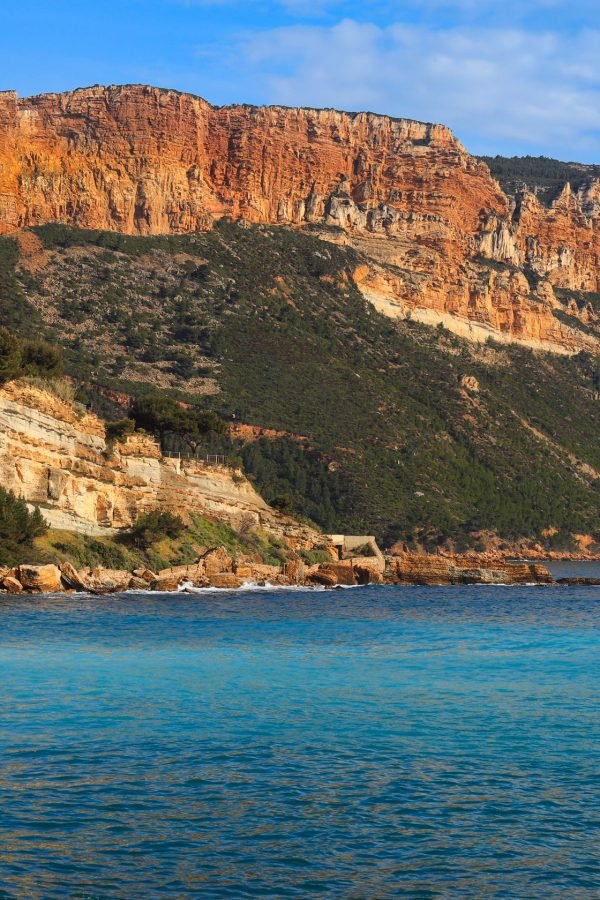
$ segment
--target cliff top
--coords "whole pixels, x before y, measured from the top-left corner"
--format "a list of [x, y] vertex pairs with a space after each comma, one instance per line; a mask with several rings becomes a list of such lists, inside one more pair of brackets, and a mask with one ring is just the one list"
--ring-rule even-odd
[[96, 94], [106, 92], [123, 92], [140, 90], [144, 92], [151, 92], [188, 98], [201, 103], [214, 110], [242, 109], [253, 110], [279, 110], [320, 113], [329, 113], [333, 112], [353, 119], [363, 116], [378, 120], [385, 120], [397, 123], [405, 123], [421, 125], [430, 128], [439, 128], [452, 134], [452, 129], [442, 123], [437, 123], [380, 113], [369, 110], [343, 110], [333, 107], [291, 106], [283, 104], [260, 104], [248, 103], [214, 104], [200, 95], [178, 89], [139, 83], [124, 83], [107, 85], [97, 84], [78, 87], [68, 91], [56, 92], [44, 92], [37, 94], [30, 94], [20, 97], [16, 91], [12, 90], [0, 91], [0, 96], [5, 95], [16, 98], [21, 103], [47, 98], [57, 98], [87, 94]]

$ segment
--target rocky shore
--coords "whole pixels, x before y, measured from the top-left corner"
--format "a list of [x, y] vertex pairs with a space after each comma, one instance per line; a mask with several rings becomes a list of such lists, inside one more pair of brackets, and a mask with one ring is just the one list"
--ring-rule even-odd
[[192, 564], [172, 567], [156, 572], [146, 568], [137, 568], [132, 571], [114, 570], [100, 567], [77, 570], [69, 561], [57, 565], [20, 565], [0, 570], [0, 592], [13, 594], [28, 593], [86, 592], [96, 594], [116, 593], [130, 590], [168, 592], [202, 588], [237, 589], [247, 584], [286, 586], [300, 585], [332, 587], [377, 584], [422, 585], [512, 585], [599, 584], [600, 580], [582, 577], [555, 580], [549, 570], [540, 563], [487, 560], [485, 565], [475, 565], [472, 557], [464, 556], [447, 557], [412, 553], [383, 557], [363, 557], [306, 565], [300, 557], [291, 558], [282, 566], [264, 565], [243, 557], [233, 558], [223, 546], [209, 549]]

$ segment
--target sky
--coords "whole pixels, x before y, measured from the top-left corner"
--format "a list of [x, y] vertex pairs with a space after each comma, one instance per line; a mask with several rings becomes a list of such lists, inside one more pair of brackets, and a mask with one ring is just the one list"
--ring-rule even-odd
[[96, 84], [147, 83], [195, 93], [216, 104], [243, 103], [297, 105], [371, 111], [449, 125], [471, 152], [480, 154], [541, 155], [600, 164], [600, 12], [598, 0], [300, 0], [80, 0], [3, 0], [0, 12], [0, 89], [15, 89], [21, 96]]

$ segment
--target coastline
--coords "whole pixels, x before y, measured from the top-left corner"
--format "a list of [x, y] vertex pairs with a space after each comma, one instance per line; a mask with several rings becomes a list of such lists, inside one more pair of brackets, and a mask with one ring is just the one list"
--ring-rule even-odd
[[100, 595], [130, 592], [191, 593], [220, 590], [235, 591], [240, 590], [331, 589], [375, 585], [438, 586], [493, 585], [501, 586], [600, 585], [600, 578], [583, 577], [580, 573], [556, 578], [547, 566], [537, 561], [514, 560], [506, 561], [481, 555], [448, 556], [407, 553], [383, 557], [366, 557], [307, 565], [299, 558], [291, 558], [282, 566], [240, 563], [222, 546], [209, 549], [191, 565], [173, 566], [157, 572], [142, 567], [131, 571], [101, 568], [77, 570], [69, 561], [57, 565], [22, 565], [0, 569], [0, 593], [5, 595], [82, 593]]

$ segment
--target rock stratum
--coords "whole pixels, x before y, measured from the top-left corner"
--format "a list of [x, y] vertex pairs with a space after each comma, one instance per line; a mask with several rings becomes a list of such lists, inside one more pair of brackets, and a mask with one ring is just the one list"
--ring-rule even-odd
[[366, 260], [352, 275], [365, 297], [390, 317], [413, 317], [431, 324], [440, 324], [476, 341], [493, 337], [562, 352], [597, 348], [598, 340], [588, 326], [596, 323], [600, 272], [600, 182], [591, 178], [574, 192], [568, 185], [548, 207], [526, 188], [509, 198], [484, 164], [468, 153], [447, 127], [365, 113], [249, 106], [214, 107], [202, 99], [173, 91], [144, 86], [96, 87], [19, 99], [13, 91], [0, 94], [0, 232], [7, 233], [51, 221], [134, 234], [184, 233], [206, 229], [219, 217], [243, 218], [253, 222], [312, 227], [327, 239], [354, 245]]
[[184, 516], [196, 513], [224, 521], [233, 526], [257, 526], [282, 539], [291, 547], [309, 547], [322, 540], [316, 532], [271, 508], [239, 470], [190, 459], [163, 458], [157, 442], [148, 435], [136, 434], [110, 447], [105, 439], [105, 423], [94, 415], [34, 385], [13, 381], [0, 389], [0, 484], [39, 508], [47, 522], [54, 528], [96, 535], [110, 534], [134, 524], [140, 514], [158, 508]]

